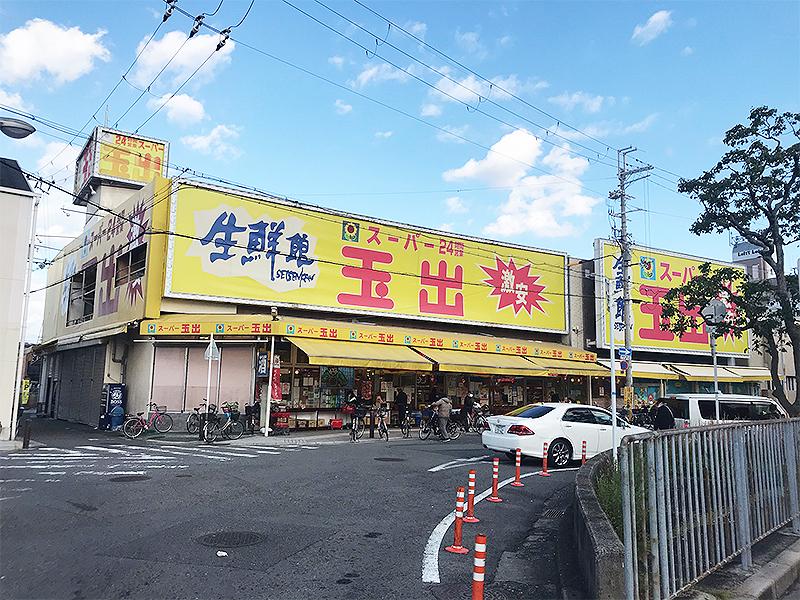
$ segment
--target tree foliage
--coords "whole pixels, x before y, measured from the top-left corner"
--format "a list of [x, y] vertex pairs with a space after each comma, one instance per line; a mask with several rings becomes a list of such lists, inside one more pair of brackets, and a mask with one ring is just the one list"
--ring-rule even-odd
[[796, 277], [787, 274], [785, 248], [800, 241], [800, 113], [780, 113], [774, 108], [759, 107], [751, 110], [748, 124], [736, 125], [725, 134], [724, 143], [730, 148], [713, 168], [694, 179], [680, 181], [678, 190], [700, 201], [702, 212], [689, 230], [696, 235], [733, 232], [754, 246], [774, 274], [774, 279], [763, 281], [752, 280], [739, 269], [730, 268], [712, 269], [710, 264], [702, 265], [698, 275], [684, 286], [670, 291], [664, 300], [665, 327], [682, 334], [693, 325], [696, 318], [685, 314], [683, 307], [705, 306], [711, 299], [720, 298], [729, 306], [726, 329], [737, 336], [749, 329], [754, 331], [758, 345], [770, 355], [773, 385], [777, 398], [795, 415], [795, 406], [789, 406], [778, 373], [779, 354], [787, 343], [794, 349], [795, 372], [800, 374], [800, 299]]

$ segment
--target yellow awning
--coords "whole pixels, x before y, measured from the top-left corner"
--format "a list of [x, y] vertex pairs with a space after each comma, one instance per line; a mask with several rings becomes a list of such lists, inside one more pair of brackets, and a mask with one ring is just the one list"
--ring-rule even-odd
[[499, 354], [453, 350], [425, 348], [418, 348], [419, 351], [439, 365], [439, 370], [443, 372], [461, 372], [473, 374], [496, 375], [541, 376], [547, 375], [544, 370], [538, 368], [521, 357]]
[[609, 376], [609, 370], [597, 364], [577, 361], [556, 359], [538, 358], [540, 357], [525, 359], [542, 369], [549, 375], [577, 375], [600, 376]]
[[[683, 377], [686, 381], [713, 381], [713, 365], [677, 364], [667, 363], [666, 365]], [[742, 378], [727, 370], [723, 366], [718, 366], [718, 381], [723, 382], [741, 382]]]
[[724, 366], [725, 370], [732, 372], [742, 381], [747, 382], [754, 382], [767, 381], [771, 380], [771, 374], [769, 369], [764, 367]]
[[[680, 378], [678, 374], [668, 369], [659, 363], [647, 362], [640, 362], [634, 360], [632, 372], [634, 378], [643, 379], [676, 380]], [[598, 360], [599, 363], [610, 370], [611, 364], [611, 360]], [[616, 361], [616, 368], [618, 376], [621, 371], [620, 361]]]
[[408, 347], [332, 340], [318, 340], [292, 337], [291, 342], [307, 354], [311, 365], [326, 365], [420, 371], [431, 371], [433, 364]]

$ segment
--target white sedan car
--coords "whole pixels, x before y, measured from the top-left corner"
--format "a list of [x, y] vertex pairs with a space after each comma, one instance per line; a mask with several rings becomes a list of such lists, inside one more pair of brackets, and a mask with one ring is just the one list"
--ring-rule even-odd
[[[502, 416], [488, 417], [489, 429], [482, 433], [482, 443], [485, 448], [505, 453], [512, 458], [519, 447], [523, 456], [542, 458], [544, 443], [548, 444], [548, 465], [558, 467], [566, 466], [571, 460], [581, 459], [582, 443], [586, 441], [586, 457], [590, 458], [612, 447], [612, 418], [610, 412], [602, 408], [578, 404], [559, 403], [529, 404]], [[650, 430], [629, 424], [620, 418], [617, 423], [620, 440], [624, 437], [648, 432]]]

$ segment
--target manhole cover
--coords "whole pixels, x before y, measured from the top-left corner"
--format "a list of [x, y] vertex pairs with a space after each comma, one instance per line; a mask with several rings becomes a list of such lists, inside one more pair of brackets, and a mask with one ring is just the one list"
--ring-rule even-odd
[[220, 548], [232, 548], [249, 546], [259, 544], [265, 541], [265, 537], [257, 532], [247, 531], [228, 531], [224, 532], [216, 532], [199, 537], [196, 541], [205, 546]]
[[124, 476], [111, 477], [108, 481], [117, 482], [129, 482], [142, 481], [151, 479], [151, 476], [139, 475], [126, 475]]
[[362, 537], [373, 539], [382, 536], [382, 532], [368, 532]]
[[374, 457], [374, 460], [378, 461], [387, 462], [402, 462], [406, 460], [407, 459], [402, 458], [392, 457]]
[[543, 512], [542, 516], [545, 518], [558, 518], [562, 517], [566, 512], [562, 509], [557, 509], [549, 509]]
[[187, 473], [186, 473], [180, 473], [175, 475], [177, 476], [175, 477], [182, 478], [192, 477], [192, 475]]

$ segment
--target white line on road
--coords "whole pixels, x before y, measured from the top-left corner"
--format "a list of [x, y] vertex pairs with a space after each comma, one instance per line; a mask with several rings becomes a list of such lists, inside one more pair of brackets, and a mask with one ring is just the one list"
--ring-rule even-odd
[[121, 475], [145, 475], [145, 471], [79, 471], [74, 473], [76, 475], [98, 475], [103, 476], [112, 475], [116, 476]]
[[43, 471], [36, 473], [39, 475], [65, 475], [67, 471]]
[[58, 455], [16, 454], [9, 457], [9, 458], [19, 460], [38, 460], [42, 461], [59, 460], [81, 460], [86, 459], [99, 458], [100, 456], [95, 454], [73, 455]]
[[320, 448], [317, 446], [309, 446], [303, 445], [299, 447], [305, 449], [315, 449], [313, 450]]
[[100, 451], [112, 453], [125, 453], [128, 451], [115, 449], [107, 447], [89, 446], [75, 446], [78, 448], [82, 449]]
[[[422, 567], [422, 579], [423, 583], [440, 583], [440, 579], [438, 559], [439, 551], [442, 542], [446, 533], [450, 526], [455, 520], [455, 511], [452, 511], [441, 520], [434, 529], [427, 541], [423, 554]], [[475, 497], [474, 504], [476, 505], [491, 494], [492, 489], [491, 487]], [[503, 487], [514, 481], [515, 477], [511, 477], [498, 483], [498, 489]], [[522, 474], [520, 478], [524, 478], [539, 474], [541, 471]], [[560, 469], [554, 472], [574, 471], [579, 468]]]
[[255, 453], [262, 454], [275, 455], [279, 455], [282, 453], [277, 451], [261, 450], [254, 450]]
[[[46, 467], [50, 465], [45, 464], [38, 464], [24, 465], [0, 465], [0, 469], [40, 469]], [[77, 464], [72, 463], [68, 464], [64, 464], [52, 465], [50, 466], [56, 466], [59, 468], [80, 468], [93, 467], [94, 465], [93, 463], [89, 464]]]
[[[206, 454], [218, 456], [233, 456], [238, 457], [257, 458], [254, 455], [227, 451], [223, 450], [213, 450], [201, 448], [193, 448], [192, 450], [196, 452], [200, 452]], [[173, 448], [173, 446], [164, 446], [169, 448]], [[186, 450], [181, 447], [180, 450]]]
[[[205, 458], [222, 461], [229, 461], [232, 459], [218, 456], [204, 455], [198, 455], [191, 452], [180, 452], [161, 448], [157, 449], [152, 448], [150, 451], [154, 451], [186, 457], [196, 457]], [[139, 448], [134, 446], [126, 446], [132, 448]]]
[[482, 455], [482, 456], [460, 459], [453, 460], [434, 467], [428, 470], [428, 472], [436, 472], [464, 466], [468, 465], [470, 463], [477, 462], [489, 457], [489, 455]]

